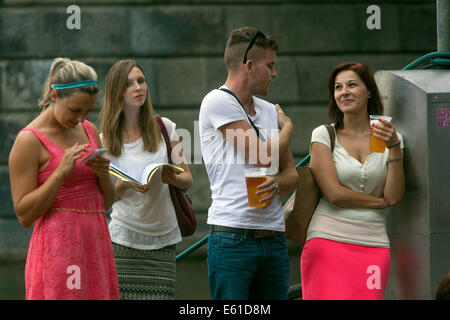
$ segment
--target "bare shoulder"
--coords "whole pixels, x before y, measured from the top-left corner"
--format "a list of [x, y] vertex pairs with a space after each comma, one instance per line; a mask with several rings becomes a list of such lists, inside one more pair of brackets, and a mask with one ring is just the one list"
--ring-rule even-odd
[[20, 158], [25, 158], [22, 160], [27, 160], [32, 161], [40, 158], [41, 143], [38, 137], [31, 131], [26, 130], [20, 132], [17, 136], [10, 153], [10, 160], [17, 160]]
[[40, 147], [41, 143], [39, 139], [36, 135], [36, 134], [29, 130], [25, 130], [20, 132], [19, 132], [15, 140], [13, 147], [18, 146], [18, 147], [33, 148]]

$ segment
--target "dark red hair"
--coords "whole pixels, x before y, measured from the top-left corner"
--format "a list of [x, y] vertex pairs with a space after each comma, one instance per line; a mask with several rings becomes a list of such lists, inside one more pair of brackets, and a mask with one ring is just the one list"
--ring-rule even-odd
[[371, 94], [371, 98], [369, 98], [367, 108], [367, 114], [382, 115], [384, 109], [382, 100], [372, 72], [366, 65], [354, 62], [346, 62], [339, 65], [331, 72], [328, 83], [329, 91], [329, 97], [328, 108], [330, 120], [335, 123], [335, 128], [338, 129], [343, 127], [343, 118], [344, 116], [342, 112], [338, 107], [334, 97], [335, 83], [335, 78], [340, 72], [350, 70], [358, 74], [358, 75], [365, 85]]
[[438, 287], [436, 291], [435, 298], [437, 300], [450, 300], [450, 273], [448, 273], [442, 278]]

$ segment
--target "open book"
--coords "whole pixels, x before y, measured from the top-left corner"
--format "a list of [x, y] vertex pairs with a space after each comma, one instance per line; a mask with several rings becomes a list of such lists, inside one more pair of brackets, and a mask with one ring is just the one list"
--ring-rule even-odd
[[111, 163], [109, 167], [109, 172], [113, 175], [124, 181], [134, 182], [134, 183], [145, 186], [145, 185], [149, 184], [150, 180], [159, 169], [165, 166], [178, 173], [184, 172], [184, 169], [178, 166], [171, 164], [154, 163], [150, 163], [150, 164], [146, 166], [142, 172], [140, 177], [133, 176], [127, 173]]

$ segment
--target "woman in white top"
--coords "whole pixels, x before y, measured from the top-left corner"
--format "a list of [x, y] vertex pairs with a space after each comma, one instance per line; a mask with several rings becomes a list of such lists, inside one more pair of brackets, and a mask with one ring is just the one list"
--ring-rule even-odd
[[[330, 149], [330, 137], [324, 125], [313, 130], [311, 142], [311, 169], [323, 195], [319, 202], [311, 221], [301, 259], [303, 299], [381, 299], [388, 279], [390, 266], [389, 241], [386, 233], [385, 220], [385, 208], [398, 204], [404, 194], [403, 151], [403, 140], [392, 123], [382, 120], [375, 124], [371, 134], [369, 115], [383, 115], [382, 101], [372, 73], [368, 67], [360, 63], [348, 62], [335, 67], [329, 78], [329, 114], [334, 126], [336, 134], [334, 153]], [[370, 134], [386, 142], [387, 147], [384, 153], [371, 153], [370, 148]]]
[[[181, 151], [177, 157], [172, 155], [173, 161], [185, 170], [178, 175], [169, 169], [159, 170], [146, 187], [131, 182], [119, 181], [115, 184], [116, 196], [109, 226], [114, 252], [119, 282], [119, 291], [121, 299], [174, 299], [175, 285], [175, 260], [176, 256], [175, 245], [182, 240], [169, 190], [168, 183], [182, 190], [189, 188], [194, 181]], [[143, 69], [134, 60], [120, 60], [112, 66], [107, 77], [105, 98], [101, 114], [102, 139], [104, 146], [108, 148], [111, 163], [132, 175], [138, 175], [150, 163], [168, 163], [166, 146], [159, 126], [155, 119], [149, 91]], [[162, 118], [168, 132], [173, 150], [179, 142], [175, 129], [175, 123], [166, 118]]]

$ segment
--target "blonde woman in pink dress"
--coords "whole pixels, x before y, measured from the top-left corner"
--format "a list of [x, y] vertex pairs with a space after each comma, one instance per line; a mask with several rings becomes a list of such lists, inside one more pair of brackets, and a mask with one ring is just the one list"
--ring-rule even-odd
[[92, 68], [81, 62], [57, 57], [53, 63], [39, 103], [42, 109], [38, 117], [20, 131], [10, 153], [9, 164], [10, 179], [14, 208], [19, 221], [25, 227], [34, 226], [27, 257], [25, 272], [26, 299], [118, 299], [118, 284], [111, 242], [104, 210], [110, 208], [115, 197], [114, 186], [108, 172], [109, 160], [101, 155], [85, 164], [81, 162], [88, 151], [97, 149], [101, 144], [96, 127], [85, 119], [95, 106], [98, 90], [96, 73]]

